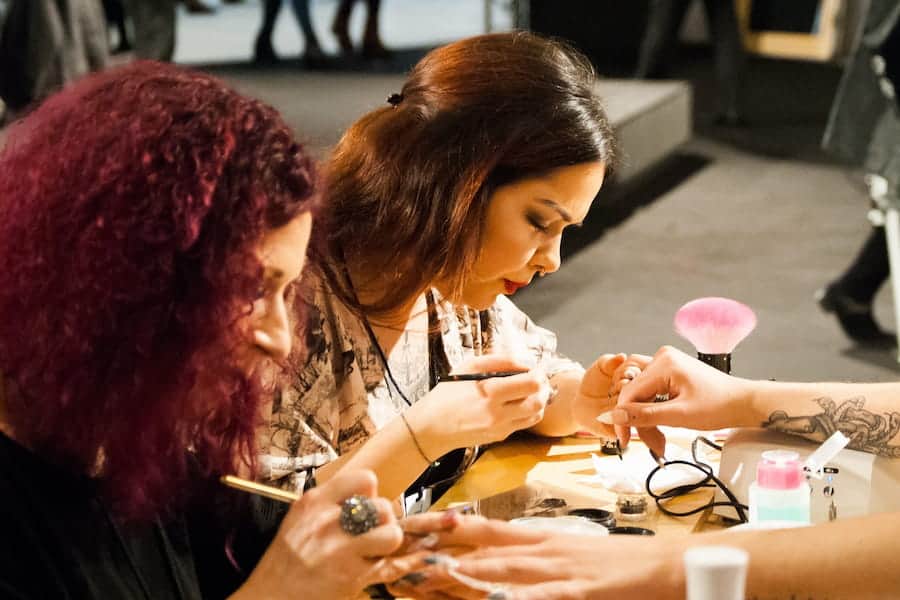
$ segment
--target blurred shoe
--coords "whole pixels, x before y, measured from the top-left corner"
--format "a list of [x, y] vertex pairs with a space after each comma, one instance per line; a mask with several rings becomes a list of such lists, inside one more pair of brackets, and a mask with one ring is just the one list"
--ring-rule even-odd
[[371, 59], [388, 59], [392, 57], [391, 51], [386, 48], [378, 39], [372, 42], [365, 42], [362, 48], [362, 54], [364, 58]]
[[183, 0], [188, 12], [195, 14], [213, 14], [216, 12], [214, 7], [210, 6], [199, 0]]
[[308, 45], [300, 59], [301, 63], [305, 68], [313, 70], [322, 69], [326, 67], [328, 63], [327, 57], [318, 45]]
[[254, 45], [254, 55], [253, 62], [259, 65], [270, 65], [279, 62], [279, 59], [272, 46], [271, 39], [267, 37], [258, 36]]
[[822, 309], [826, 312], [835, 314], [844, 333], [854, 341], [872, 345], [891, 345], [896, 343], [896, 336], [883, 330], [874, 320], [871, 303], [861, 302], [843, 293], [832, 284], [815, 292], [815, 298]]

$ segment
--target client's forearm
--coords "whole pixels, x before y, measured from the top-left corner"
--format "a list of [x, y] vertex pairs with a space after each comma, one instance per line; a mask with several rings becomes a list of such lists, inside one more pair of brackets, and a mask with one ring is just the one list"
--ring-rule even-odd
[[746, 597], [755, 600], [768, 600], [800, 598], [823, 599], [830, 598], [853, 599], [885, 598], [894, 597], [900, 589], [900, 560], [897, 556], [896, 546], [900, 533], [900, 513], [876, 515], [858, 519], [851, 519], [810, 527], [766, 531], [726, 532], [689, 536], [686, 543], [693, 545], [721, 544], [742, 547], [750, 554]]

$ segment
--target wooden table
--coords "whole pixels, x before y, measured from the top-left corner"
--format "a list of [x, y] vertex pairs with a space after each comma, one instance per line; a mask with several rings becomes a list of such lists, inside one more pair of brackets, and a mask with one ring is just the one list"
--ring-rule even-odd
[[[438, 510], [483, 499], [528, 484], [550, 487], [553, 496], [562, 497], [570, 507], [593, 507], [614, 511], [616, 494], [598, 486], [581, 483], [579, 480], [594, 473], [591, 457], [593, 452], [604, 460], [615, 461], [618, 457], [602, 455], [600, 440], [587, 438], [544, 438], [529, 436], [520, 436], [496, 445], [487, 450], [466, 473], [432, 508]], [[678, 536], [694, 532], [723, 527], [714, 515], [711, 521], [708, 509], [688, 517], [670, 517], [659, 512], [652, 527], [660, 536]], [[709, 503], [713, 495], [713, 488], [702, 488], [697, 491], [671, 501], [666, 506], [680, 513]], [[646, 447], [640, 441], [632, 441], [627, 452], [647, 452]]]

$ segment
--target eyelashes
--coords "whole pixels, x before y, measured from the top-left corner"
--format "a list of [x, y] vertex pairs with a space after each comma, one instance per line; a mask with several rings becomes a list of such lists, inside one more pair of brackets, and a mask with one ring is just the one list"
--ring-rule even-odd
[[537, 231], [545, 234], [549, 232], [549, 226], [542, 222], [538, 216], [528, 214], [526, 218], [530, 225]]
[[[539, 233], [550, 235], [552, 232], [553, 227], [549, 224], [544, 223], [541, 218], [535, 215], [527, 215], [526, 218], [529, 224]], [[583, 222], [578, 222], [574, 223], [570, 223], [564, 226], [563, 230], [570, 228], [580, 228], [583, 226]]]

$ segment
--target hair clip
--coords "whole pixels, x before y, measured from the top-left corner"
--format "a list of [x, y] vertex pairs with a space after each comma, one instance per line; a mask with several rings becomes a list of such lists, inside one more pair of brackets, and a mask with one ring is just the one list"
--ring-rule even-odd
[[391, 105], [396, 107], [403, 99], [403, 95], [399, 93], [392, 93], [387, 99], [387, 103]]

